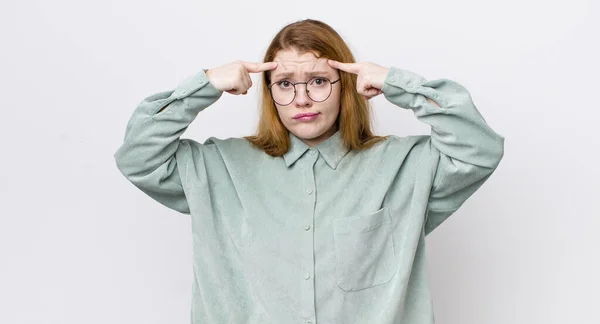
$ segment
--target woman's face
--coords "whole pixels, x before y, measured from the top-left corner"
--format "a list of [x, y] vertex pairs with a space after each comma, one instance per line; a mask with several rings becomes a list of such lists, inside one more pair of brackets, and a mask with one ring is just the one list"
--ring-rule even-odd
[[[306, 93], [306, 84], [296, 84], [296, 96], [290, 105], [283, 106], [275, 103], [280, 118], [287, 129], [310, 146], [315, 146], [335, 133], [337, 129], [335, 123], [340, 110], [340, 104], [341, 82], [339, 81], [331, 85], [331, 93], [325, 101], [315, 103]], [[277, 68], [271, 72], [271, 84], [284, 80], [290, 81], [290, 83], [284, 83], [279, 86], [286, 87], [292, 87], [291, 83], [300, 82], [305, 82], [314, 77], [324, 77], [333, 82], [339, 79], [339, 71], [330, 67], [325, 58], [318, 58], [312, 53], [299, 54], [296, 50], [279, 50], [274, 59], [278, 64]], [[297, 119], [297, 115], [306, 113], [317, 114], [314, 118], [307, 120]], [[322, 84], [322, 80], [317, 80], [317, 85]], [[311, 76], [310, 72], [320, 72]], [[282, 73], [289, 73], [289, 75], [282, 75]], [[275, 83], [272, 87], [278, 87]]]

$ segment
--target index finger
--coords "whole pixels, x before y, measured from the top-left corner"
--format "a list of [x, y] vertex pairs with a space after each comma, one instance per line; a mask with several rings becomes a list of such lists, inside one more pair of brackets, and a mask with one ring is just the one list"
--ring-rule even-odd
[[277, 66], [277, 62], [254, 63], [246, 62], [242, 61], [243, 66], [245, 67], [248, 72], [253, 73], [258, 73], [266, 71], [275, 69]]
[[328, 60], [328, 63], [334, 68], [347, 72], [351, 73], [358, 74], [360, 70], [360, 66], [359, 63], [344, 63], [333, 60]]

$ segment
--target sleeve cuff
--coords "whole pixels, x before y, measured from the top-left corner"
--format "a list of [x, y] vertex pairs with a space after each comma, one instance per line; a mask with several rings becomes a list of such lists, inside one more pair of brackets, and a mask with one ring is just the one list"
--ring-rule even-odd
[[215, 88], [212, 83], [210, 83], [205, 71], [205, 68], [196, 74], [188, 77], [181, 82], [176, 88], [173, 92], [170, 97], [176, 99], [183, 99], [191, 95], [202, 88], [204, 87], [207, 95], [213, 95], [218, 96], [223, 93]]
[[392, 66], [389, 70], [384, 81], [381, 91], [385, 94], [395, 94], [405, 92], [415, 93], [418, 88], [426, 81], [425, 78], [415, 73], [408, 70], [397, 68]]

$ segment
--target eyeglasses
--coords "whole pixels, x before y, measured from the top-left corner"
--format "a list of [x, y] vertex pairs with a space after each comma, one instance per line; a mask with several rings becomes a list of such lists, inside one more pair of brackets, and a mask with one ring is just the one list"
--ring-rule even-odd
[[322, 77], [315, 77], [305, 82], [299, 82], [293, 83], [287, 80], [278, 81], [268, 85], [272, 99], [279, 105], [284, 106], [291, 104], [294, 100], [296, 96], [296, 84], [306, 84], [306, 91], [309, 98], [316, 102], [322, 102], [328, 99], [332, 91], [332, 85], [341, 80], [331, 81], [329, 79]]

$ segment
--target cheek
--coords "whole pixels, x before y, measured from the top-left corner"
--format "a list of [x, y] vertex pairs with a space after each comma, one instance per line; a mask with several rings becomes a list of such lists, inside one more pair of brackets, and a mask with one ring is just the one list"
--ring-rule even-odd
[[335, 113], [337, 111], [339, 114], [340, 105], [341, 107], [340, 93], [338, 92], [334, 93], [332, 93], [331, 101], [329, 107], [328, 107], [331, 113]]
[[279, 108], [278, 106], [277, 111], [278, 115], [280, 119], [284, 125], [288, 125], [289, 123], [288, 118], [289, 120], [289, 116], [286, 113], [285, 109]]
[[325, 118], [329, 121], [334, 120], [338, 117], [340, 108], [339, 103], [332, 101], [330, 104], [325, 107], [323, 107], [322, 111], [326, 114], [327, 118]]
[[278, 115], [283, 119], [285, 117], [285, 113], [283, 109], [279, 107], [276, 107]]
[[331, 97], [328, 99], [331, 99], [332, 104], [334, 104], [338, 106], [340, 105], [341, 98], [341, 94], [340, 90], [339, 90], [332, 92]]

